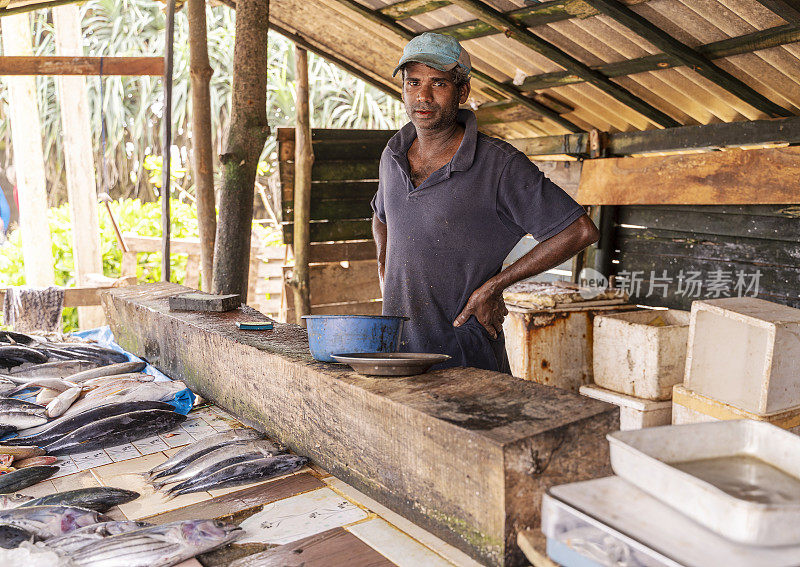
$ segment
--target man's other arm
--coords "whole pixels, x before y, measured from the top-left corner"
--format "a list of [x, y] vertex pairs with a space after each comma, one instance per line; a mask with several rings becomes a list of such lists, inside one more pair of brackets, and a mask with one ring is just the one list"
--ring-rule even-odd
[[[484, 326], [491, 336], [496, 337], [502, 330], [503, 319], [507, 312], [502, 297], [503, 290], [516, 282], [538, 274], [555, 267], [561, 264], [588, 246], [598, 241], [599, 231], [587, 215], [582, 215], [563, 230], [550, 238], [539, 243], [530, 251], [508, 267], [486, 282], [472, 294], [464, 309], [454, 322], [454, 326], [461, 326], [472, 314]], [[373, 219], [373, 231], [375, 226]]]
[[383, 293], [383, 288], [385, 264], [387, 237], [387, 226], [378, 219], [376, 215], [373, 215], [372, 222], [372, 231], [376, 246], [378, 268], [380, 287]]

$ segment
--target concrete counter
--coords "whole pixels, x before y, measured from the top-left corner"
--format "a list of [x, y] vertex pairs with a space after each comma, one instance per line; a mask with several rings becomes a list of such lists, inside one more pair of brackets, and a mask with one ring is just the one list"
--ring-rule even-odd
[[162, 283], [115, 289], [104, 294], [103, 305], [117, 342], [175, 379], [184, 380], [193, 390], [320, 464], [324, 469], [488, 565], [518, 565], [526, 563], [515, 541], [518, 530], [539, 527], [542, 495], [549, 486], [610, 475], [606, 433], [618, 429], [619, 410], [613, 405], [498, 373], [469, 368], [448, 369], [408, 378], [378, 379], [361, 376], [340, 365], [314, 362], [309, 353], [306, 332], [296, 325], [276, 323], [273, 332], [238, 331], [236, 321], [268, 319], [247, 306], [228, 313], [169, 312], [167, 297], [188, 291], [179, 285]]

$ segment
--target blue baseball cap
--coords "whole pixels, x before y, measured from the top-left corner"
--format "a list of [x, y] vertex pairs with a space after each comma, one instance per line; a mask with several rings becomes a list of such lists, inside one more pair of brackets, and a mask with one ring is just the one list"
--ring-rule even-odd
[[456, 39], [451, 36], [430, 32], [426, 32], [410, 40], [405, 46], [399, 62], [392, 75], [396, 75], [403, 65], [409, 62], [419, 62], [441, 71], [449, 71], [458, 66], [462, 67], [468, 74], [471, 70], [471, 64], [469, 55]]

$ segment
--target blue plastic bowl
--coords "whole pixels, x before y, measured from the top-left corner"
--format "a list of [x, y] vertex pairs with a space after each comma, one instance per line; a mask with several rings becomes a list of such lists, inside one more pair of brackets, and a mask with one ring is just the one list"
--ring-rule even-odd
[[336, 362], [330, 355], [345, 353], [388, 353], [398, 351], [404, 323], [409, 318], [396, 316], [326, 315], [310, 315], [302, 317], [306, 322], [311, 353], [315, 360], [326, 362]]

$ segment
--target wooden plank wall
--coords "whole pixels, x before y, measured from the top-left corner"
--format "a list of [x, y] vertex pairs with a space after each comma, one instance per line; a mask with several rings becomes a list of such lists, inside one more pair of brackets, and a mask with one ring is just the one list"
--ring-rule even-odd
[[[312, 146], [315, 158], [312, 170], [310, 288], [312, 314], [380, 314], [382, 306], [377, 271], [375, 246], [372, 238], [370, 201], [377, 190], [378, 168], [381, 153], [394, 131], [313, 129], [312, 134]], [[278, 132], [279, 174], [281, 186], [284, 242], [291, 245], [293, 231], [294, 128], [281, 128]], [[294, 322], [293, 294], [284, 289], [281, 316], [283, 321]], [[292, 267], [285, 267], [284, 275], [290, 271]]]
[[[629, 284], [641, 278], [641, 293], [633, 298], [638, 303], [689, 310], [693, 300], [739, 294], [740, 289], [747, 295], [753, 295], [745, 289], [758, 277], [758, 298], [800, 308], [800, 205], [631, 205], [618, 207], [617, 213], [612, 271]], [[700, 274], [692, 276], [701, 282], [700, 289], [686, 281], [692, 272]], [[653, 280], [656, 285], [650, 286], [651, 273], [662, 279], [665, 269], [667, 280]], [[679, 288], [681, 270], [685, 278]]]
[[[311, 241], [317, 242], [371, 239], [371, 212], [370, 202], [377, 189], [379, 159], [384, 147], [395, 131], [377, 130], [355, 130], [313, 129], [312, 134], [312, 148], [314, 152], [314, 164], [312, 170]], [[279, 156], [279, 172], [283, 201], [282, 210], [284, 242], [290, 245], [293, 234], [294, 128], [280, 128], [278, 132]]]

